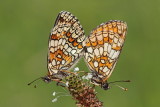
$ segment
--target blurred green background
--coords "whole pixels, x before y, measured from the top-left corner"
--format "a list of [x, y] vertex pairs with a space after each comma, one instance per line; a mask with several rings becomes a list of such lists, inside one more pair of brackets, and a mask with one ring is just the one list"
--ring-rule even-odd
[[[132, 83], [117, 83], [129, 89], [127, 93], [116, 87], [112, 87], [112, 89], [108, 91], [104, 91], [99, 88], [95, 88], [97, 89], [99, 99], [104, 102], [104, 107], [156, 107], [160, 105], [159, 99], [160, 97], [160, 80], [159, 76], [160, 74], [159, 57], [160, 51], [158, 47], [160, 44], [160, 34], [158, 30], [160, 25], [159, 21], [160, 17], [160, 0], [86, 0], [16, 0], [1, 0], [0, 3], [0, 55], [1, 58], [0, 63], [0, 106], [3, 107], [75, 107], [75, 101], [70, 97], [61, 97], [57, 102], [53, 103], [50, 101], [55, 98], [51, 95], [55, 90], [60, 92], [64, 91], [61, 87], [57, 87], [54, 82], [48, 84], [38, 81], [38, 88], [33, 88], [33, 86], [27, 86], [28, 83], [38, 77], [43, 76], [47, 73], [47, 65], [46, 61], [47, 55], [48, 40], [49, 34], [58, 13], [63, 10], [73, 13], [80, 21], [85, 31], [86, 35], [88, 35], [92, 29], [103, 22], [110, 20], [122, 20], [127, 22], [128, 28], [127, 38], [121, 55], [117, 65], [109, 81], [122, 80], [130, 79]], [[80, 67], [80, 70], [88, 70], [82, 59], [76, 66]]]

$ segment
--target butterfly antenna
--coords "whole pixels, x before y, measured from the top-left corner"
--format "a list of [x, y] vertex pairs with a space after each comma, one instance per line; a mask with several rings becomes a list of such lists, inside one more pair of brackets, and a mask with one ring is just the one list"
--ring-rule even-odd
[[129, 90], [128, 89], [116, 84], [112, 84], [114, 85], [125, 91]]
[[129, 80], [123, 80], [119, 81], [109, 82], [109, 84], [112, 84], [116, 86], [125, 91], [129, 90], [128, 89], [114, 83], [119, 82], [132, 82]]
[[132, 82], [129, 80], [121, 80], [119, 81], [109, 82], [109, 84], [119, 82]]
[[[40, 79], [42, 79], [42, 77], [40, 77], [36, 79], [29, 83], [27, 84], [30, 85], [36, 81]], [[34, 87], [36, 88], [36, 84]]]

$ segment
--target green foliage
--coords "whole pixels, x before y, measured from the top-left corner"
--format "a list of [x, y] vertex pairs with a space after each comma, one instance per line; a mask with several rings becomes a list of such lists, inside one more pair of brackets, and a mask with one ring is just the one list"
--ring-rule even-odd
[[[109, 81], [122, 80], [126, 80], [130, 79], [132, 82], [128, 84], [122, 83], [119, 84], [129, 89], [126, 93], [113, 86], [109, 91], [105, 91], [100, 88], [96, 88], [98, 92], [98, 96], [105, 105], [105, 107], [155, 107], [159, 105], [160, 88], [159, 81], [160, 70], [159, 65], [159, 42], [160, 38], [159, 33], [160, 5], [159, 7], [160, 1], [156, 0], [152, 1], [152, 0], [102, 0], [46, 0], [48, 1], [40, 0], [1, 0], [0, 5], [0, 54], [1, 58], [0, 63], [1, 64], [0, 71], [1, 78], [0, 79], [1, 89], [0, 96], [1, 94], [0, 107], [61, 107], [65, 106], [70, 107], [74, 107], [75, 105], [71, 97], [66, 98], [66, 97], [60, 99], [55, 103], [51, 102], [53, 96], [50, 94], [54, 91], [64, 91], [61, 87], [56, 86], [54, 82], [47, 84], [40, 81], [36, 89], [27, 86], [28, 83], [38, 77], [46, 75], [47, 71], [46, 60], [49, 32], [54, 23], [55, 20], [58, 13], [63, 10], [73, 13], [80, 21], [85, 31], [86, 35], [88, 35], [90, 31], [98, 25], [109, 20], [122, 20], [127, 22], [128, 26], [128, 31], [126, 41], [117, 65]], [[79, 67], [81, 71], [89, 71], [83, 60], [80, 60], [77, 66]]]

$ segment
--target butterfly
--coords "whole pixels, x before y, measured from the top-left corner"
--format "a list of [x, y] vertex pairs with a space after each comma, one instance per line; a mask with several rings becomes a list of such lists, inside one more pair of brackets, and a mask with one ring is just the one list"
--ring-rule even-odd
[[51, 33], [49, 37], [48, 56], [48, 74], [45, 80], [57, 80], [59, 81], [64, 77], [68, 75], [68, 70], [72, 68], [72, 67], [82, 55], [83, 47], [82, 42], [83, 42], [85, 38], [84, 31], [77, 18], [69, 12], [63, 11], [61, 12], [60, 12], [55, 22], [54, 26], [51, 31]]
[[60, 81], [71, 73], [67, 70], [71, 69], [80, 58], [82, 56], [84, 56], [84, 58], [87, 63], [92, 74], [91, 78], [91, 82], [92, 84], [101, 86], [104, 89], [108, 89], [108, 83], [107, 81], [113, 71], [118, 59], [122, 49], [124, 42], [127, 30], [127, 24], [124, 22], [115, 20], [104, 23], [95, 28], [88, 37], [85, 37], [84, 31], [78, 20], [74, 15], [69, 12], [65, 11], [61, 11], [58, 15], [49, 37], [48, 53], [47, 58], [48, 68], [48, 72], [47, 76], [41, 77], [40, 78], [47, 82], [47, 83], [53, 81], [62, 82]]
[[[109, 88], [109, 84], [107, 81], [108, 79], [111, 75], [113, 71], [118, 60], [118, 59], [123, 47], [127, 31], [127, 25], [125, 22], [117, 20], [112, 20], [105, 23], [103, 23], [93, 30], [92, 31], [89, 36], [85, 39], [85, 47], [84, 58], [87, 63], [92, 74], [91, 82], [96, 85], [100, 86], [105, 90], [107, 90]], [[126, 82], [130, 82], [128, 81], [123, 81]], [[119, 82], [118, 80], [117, 82]]]
[[[73, 73], [71, 72], [67, 71], [73, 67], [73, 66], [78, 60], [82, 55], [83, 47], [82, 42], [84, 41], [85, 37], [84, 31], [78, 20], [74, 15], [69, 12], [65, 11], [61, 11], [58, 15], [56, 19], [55, 23], [52, 29], [51, 30], [50, 37], [49, 35], [48, 47], [47, 64], [48, 72], [47, 76], [41, 77], [40, 78], [47, 83], [53, 81], [61, 82], [62, 79], [69, 75], [69, 73]], [[35, 81], [37, 80], [37, 79], [32, 82], [27, 85], [29, 85]]]

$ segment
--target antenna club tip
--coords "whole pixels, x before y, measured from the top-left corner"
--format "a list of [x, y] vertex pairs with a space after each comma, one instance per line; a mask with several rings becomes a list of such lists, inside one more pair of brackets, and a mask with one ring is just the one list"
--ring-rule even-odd
[[124, 91], [128, 91], [128, 89], [126, 88], [124, 88]]
[[127, 82], [131, 82], [131, 80], [127, 80]]

